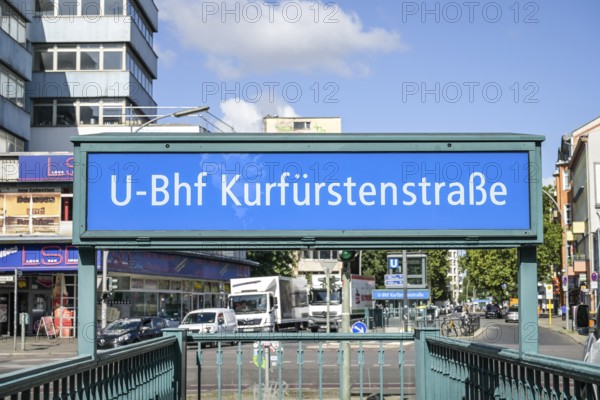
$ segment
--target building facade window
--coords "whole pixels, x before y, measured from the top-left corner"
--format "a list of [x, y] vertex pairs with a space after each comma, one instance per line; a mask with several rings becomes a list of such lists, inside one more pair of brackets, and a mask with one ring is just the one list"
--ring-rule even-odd
[[0, 96], [12, 102], [21, 108], [25, 108], [25, 89], [24, 91], [25, 84], [24, 80], [12, 72], [7, 68], [0, 64]]
[[1, 129], [0, 130], [0, 152], [21, 152], [25, 150], [25, 142], [17, 137]]
[[63, 16], [74, 17], [78, 17], [127, 16], [138, 28], [147, 42], [152, 46], [153, 44], [153, 31], [143, 14], [135, 3], [135, 1], [129, 0], [81, 0], [77, 1], [71, 0], [35, 0], [35, 12], [37, 16], [54, 16], [59, 17]]
[[569, 190], [571, 189], [570, 176], [570, 170], [566, 169], [563, 169], [562, 174], [562, 189], [565, 190]]
[[311, 129], [311, 125], [310, 121], [294, 121], [293, 124], [293, 129], [296, 130], [309, 130]]
[[565, 225], [570, 225], [572, 222], [572, 208], [571, 204], [564, 204], [564, 221]]
[[4, 31], [22, 46], [25, 47], [27, 43], [26, 30], [26, 21], [4, 0], [0, 0], [0, 28]]
[[125, 99], [36, 99], [33, 103], [32, 116], [32, 126], [68, 126], [91, 125], [113, 125], [134, 124], [143, 117], [131, 113], [129, 105]]
[[303, 250], [301, 254], [301, 258], [310, 260], [312, 259], [317, 260], [321, 259], [326, 260], [332, 259], [337, 260], [337, 250]]
[[121, 44], [89, 44], [71, 45], [36, 46], [34, 49], [33, 60], [33, 72], [74, 71], [103, 70], [123, 70], [125, 63], [125, 45]]

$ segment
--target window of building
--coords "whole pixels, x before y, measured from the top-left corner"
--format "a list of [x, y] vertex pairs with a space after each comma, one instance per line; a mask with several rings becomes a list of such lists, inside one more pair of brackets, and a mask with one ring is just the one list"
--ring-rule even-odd
[[311, 126], [311, 125], [310, 121], [294, 121], [293, 125], [293, 129], [296, 130], [310, 130]]
[[566, 169], [563, 169], [562, 176], [562, 182], [563, 190], [569, 190], [571, 189], [570, 178], [570, 170]]
[[125, 117], [126, 101], [117, 99], [106, 100], [104, 99], [62, 99], [58, 100], [46, 99], [35, 99], [32, 110], [32, 126], [65, 126], [88, 125], [110, 125], [125, 124], [126, 120]]
[[15, 152], [24, 151], [25, 145], [24, 141], [4, 130], [0, 129], [0, 152]]
[[94, 45], [81, 45], [80, 58], [80, 70], [100, 70], [100, 50]]
[[0, 65], [0, 96], [4, 97], [5, 99], [9, 100], [18, 106], [24, 108], [25, 103], [24, 94], [24, 80], [2, 65]]
[[72, 126], [76, 125], [77, 118], [76, 117], [76, 106], [67, 100], [58, 100], [56, 107], [56, 125], [61, 126]]
[[57, 8], [59, 17], [60, 16], [73, 16], [78, 15], [78, 3], [77, 1], [69, 0], [57, 0], [58, 7]]
[[39, 16], [45, 15], [58, 16], [111, 16], [128, 15], [130, 19], [140, 31], [147, 42], [152, 46], [153, 44], [153, 31], [142, 12], [139, 11], [135, 1], [126, 0], [35, 0], [35, 13]]
[[27, 37], [26, 36], [26, 21], [4, 0], [0, 0], [0, 28], [20, 44], [26, 46]]
[[116, 51], [112, 50], [110, 51], [104, 51], [104, 55], [103, 70], [123, 70], [123, 50], [118, 50]]
[[46, 71], [50, 71], [54, 69], [53, 60], [53, 53], [47, 48], [37, 48], [33, 56], [33, 70], [42, 72]]
[[57, 62], [56, 67], [57, 70], [77, 70], [77, 53], [72, 51], [59, 51], [56, 55]]
[[106, 0], [104, 6], [104, 14], [107, 15], [123, 15], [124, 11], [124, 7], [123, 2], [125, 0]]
[[571, 204], [565, 204], [564, 207], [564, 222], [566, 225], [570, 225], [572, 222], [572, 208]]
[[90, 44], [82, 44], [80, 45], [69, 45], [37, 46], [34, 50], [34, 71], [40, 71], [44, 72], [57, 71], [98, 70], [122, 70], [124, 65], [123, 61], [125, 52], [125, 48], [122, 44], [114, 45]]
[[81, 15], [86, 16], [100, 16], [101, 14], [101, 1], [99, 0], [80, 0], [81, 2]]
[[43, 15], [55, 15], [55, 4], [53, 0], [36, 0], [35, 3], [35, 10], [36, 14]]
[[79, 109], [79, 117], [80, 125], [95, 125], [99, 123], [100, 119], [99, 117], [100, 113], [100, 109], [99, 105], [85, 104], [80, 104]]

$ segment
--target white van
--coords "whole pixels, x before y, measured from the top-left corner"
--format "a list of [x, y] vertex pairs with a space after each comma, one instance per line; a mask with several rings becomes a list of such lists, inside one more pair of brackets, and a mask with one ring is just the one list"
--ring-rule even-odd
[[[225, 308], [205, 308], [191, 311], [185, 316], [179, 326], [181, 328], [186, 328], [189, 334], [206, 333], [210, 334], [231, 333], [238, 333], [238, 326], [235, 314], [233, 310]], [[211, 347], [216, 347], [216, 342], [211, 342]], [[192, 344], [193, 340], [188, 336], [188, 342]], [[203, 342], [202, 348], [208, 343]], [[230, 343], [235, 345], [235, 342]]]

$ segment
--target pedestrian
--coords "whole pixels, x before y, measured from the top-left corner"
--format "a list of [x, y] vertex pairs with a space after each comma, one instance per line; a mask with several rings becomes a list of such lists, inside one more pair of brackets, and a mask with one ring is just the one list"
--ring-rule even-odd
[[566, 318], [566, 305], [562, 305], [561, 308], [562, 320], [564, 321]]
[[547, 310], [547, 305], [544, 301], [542, 304], [542, 313], [545, 314], [546, 314]]

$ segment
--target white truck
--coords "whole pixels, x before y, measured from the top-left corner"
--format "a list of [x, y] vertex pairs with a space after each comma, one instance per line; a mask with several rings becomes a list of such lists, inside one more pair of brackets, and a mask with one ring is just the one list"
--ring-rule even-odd
[[267, 277], [235, 278], [230, 280], [231, 292], [229, 296], [229, 307], [235, 311], [239, 332], [259, 332], [264, 331], [273, 332], [291, 328], [296, 331], [307, 328], [308, 322], [308, 313], [307, 282], [306, 278], [296, 277], [271, 276]]
[[[326, 275], [312, 275], [311, 287], [309, 297], [309, 328], [312, 332], [316, 332], [321, 328], [327, 330], [327, 294]], [[352, 274], [350, 281], [350, 291], [352, 295], [350, 302], [350, 325], [357, 321], [364, 319], [365, 313], [365, 309], [372, 308], [373, 303], [372, 298], [372, 293], [375, 288], [375, 278]], [[340, 275], [330, 275], [330, 295], [329, 318], [330, 331], [338, 331], [341, 326], [342, 320], [342, 284]]]

